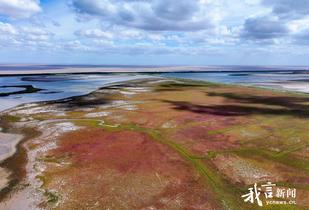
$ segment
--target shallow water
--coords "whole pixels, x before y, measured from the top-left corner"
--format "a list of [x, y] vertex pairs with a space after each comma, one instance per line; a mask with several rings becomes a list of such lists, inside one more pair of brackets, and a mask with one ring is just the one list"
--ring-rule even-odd
[[282, 90], [296, 91], [298, 92], [309, 93], [309, 71], [284, 71], [268, 72], [249, 72], [245, 71], [231, 72], [207, 73], [164, 73], [160, 74], [161, 76], [173, 78], [189, 79], [196, 80], [214, 82], [218, 83], [233, 84], [246, 85], [253, 86], [270, 88]]
[[[11, 86], [32, 85], [33, 87], [43, 89], [39, 92], [23, 94], [12, 95], [3, 97], [0, 97], [0, 111], [14, 107], [24, 103], [44, 101], [56, 100], [89, 93], [101, 87], [107, 86], [112, 83], [125, 81], [130, 80], [150, 77], [150, 76], [130, 74], [114, 74], [98, 75], [94, 74], [92, 75], [65, 75], [57, 76], [59, 75], [39, 76], [18, 76], [0, 77], [0, 86]], [[6, 93], [10, 92], [5, 88], [0, 89], [0, 93]], [[16, 89], [10, 89], [13, 93]]]
[[9, 87], [0, 87], [0, 93], [7, 93], [19, 91], [24, 90], [24, 88]]
[[208, 81], [215, 82], [233, 84], [247, 84], [277, 82], [285, 82], [295, 80], [300, 80], [309, 79], [309, 74], [302, 73], [294, 73], [287, 71], [289, 72], [276, 72], [278, 73], [273, 72], [267, 73], [268, 72], [245, 73], [240, 72], [230, 73], [174, 73], [162, 73], [161, 76], [189, 79]]
[[[125, 81], [135, 79], [152, 77], [154, 75], [126, 74], [92, 74], [88, 75], [78, 74], [70, 75], [65, 75], [25, 76], [16, 76], [0, 77], [0, 86], [12, 86], [31, 85], [35, 88], [44, 89], [34, 93], [20, 94], [0, 97], [0, 111], [14, 107], [24, 103], [46, 101], [66, 98], [89, 93], [101, 87], [107, 86], [112, 83]], [[155, 75], [170, 78], [180, 78], [206, 81], [229, 84], [249, 85], [284, 90], [288, 90], [309, 93], [309, 71], [294, 71], [290, 70], [274, 71], [250, 71], [238, 70], [240, 71], [220, 72], [180, 73], [159, 73]], [[13, 87], [15, 88], [0, 88], [0, 93], [6, 93], [13, 92], [21, 89]]]

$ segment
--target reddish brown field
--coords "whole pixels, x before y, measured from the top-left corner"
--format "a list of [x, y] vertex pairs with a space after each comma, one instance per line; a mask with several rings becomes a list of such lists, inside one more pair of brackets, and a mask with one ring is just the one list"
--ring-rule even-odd
[[67, 198], [63, 200], [60, 209], [76, 209], [83, 208], [85, 203], [90, 206], [103, 209], [107, 206], [111, 206], [116, 209], [134, 209], [169, 208], [173, 209], [184, 208], [214, 209], [218, 207], [214, 201], [214, 197], [206, 191], [209, 187], [203, 183], [199, 174], [195, 172], [189, 164], [185, 161], [175, 152], [166, 146], [158, 143], [145, 134], [132, 131], [120, 131], [110, 132], [96, 128], [84, 130], [66, 135], [60, 139], [58, 148], [49, 152], [48, 156], [58, 159], [65, 157], [65, 161], [69, 162], [70, 166], [64, 167], [53, 164], [49, 165], [48, 172], [44, 174], [46, 187], [62, 192], [62, 197]]

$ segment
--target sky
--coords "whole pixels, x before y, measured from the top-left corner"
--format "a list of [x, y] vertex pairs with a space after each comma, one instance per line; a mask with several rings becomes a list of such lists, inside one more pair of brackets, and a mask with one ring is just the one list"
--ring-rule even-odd
[[309, 0], [40, 0], [0, 0], [0, 63], [89, 64], [144, 65], [309, 65]]

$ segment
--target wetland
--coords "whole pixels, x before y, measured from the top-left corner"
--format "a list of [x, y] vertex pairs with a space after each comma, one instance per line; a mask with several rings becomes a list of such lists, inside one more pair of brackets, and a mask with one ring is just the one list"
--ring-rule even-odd
[[[255, 182], [260, 184], [270, 181], [282, 187], [297, 188], [297, 205], [285, 205], [284, 209], [307, 209], [309, 193], [309, 161], [308, 157], [309, 135], [309, 98], [307, 94], [272, 90], [246, 86], [230, 85], [165, 77], [147, 77], [124, 81], [118, 81], [82, 95], [42, 102], [33, 101], [3, 111], [0, 116], [1, 138], [0, 146], [9, 141], [10, 145], [5, 148], [16, 149], [16, 153], [7, 155], [0, 165], [1, 209], [199, 209], [261, 209], [259, 206], [249, 203], [245, 203], [241, 197]], [[283, 209], [280, 205], [264, 205], [262, 209]]]

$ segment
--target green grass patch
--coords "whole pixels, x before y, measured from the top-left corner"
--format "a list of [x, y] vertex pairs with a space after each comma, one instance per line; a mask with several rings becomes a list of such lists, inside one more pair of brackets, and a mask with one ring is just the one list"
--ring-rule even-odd
[[291, 156], [288, 154], [284, 154], [278, 155], [278, 153], [276, 153], [266, 150], [251, 148], [246, 148], [248, 149], [243, 149], [231, 151], [231, 152], [243, 157], [251, 158], [256, 157], [265, 159], [278, 162], [294, 168], [309, 172], [309, 161], [308, 161], [298, 158]]
[[47, 203], [50, 204], [55, 205], [59, 202], [60, 198], [59, 192], [58, 194], [56, 191], [50, 190], [46, 190], [44, 194], [47, 198]]

